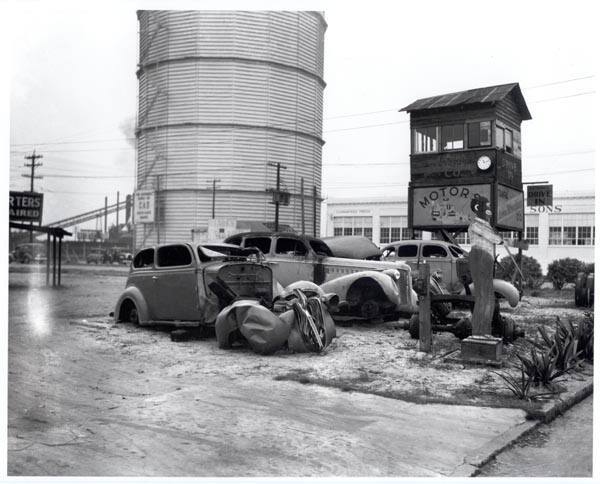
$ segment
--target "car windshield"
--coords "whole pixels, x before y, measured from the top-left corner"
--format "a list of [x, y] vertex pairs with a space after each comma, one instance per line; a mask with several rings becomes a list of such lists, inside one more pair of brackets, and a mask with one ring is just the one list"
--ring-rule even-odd
[[326, 243], [322, 241], [317, 239], [314, 239], [309, 241], [309, 243], [314, 252], [318, 255], [323, 255], [325, 256], [332, 257], [333, 255], [329, 247]]
[[226, 257], [226, 254], [212, 250], [206, 247], [198, 246], [197, 250], [199, 258], [201, 262], [207, 262], [211, 260], [221, 259]]

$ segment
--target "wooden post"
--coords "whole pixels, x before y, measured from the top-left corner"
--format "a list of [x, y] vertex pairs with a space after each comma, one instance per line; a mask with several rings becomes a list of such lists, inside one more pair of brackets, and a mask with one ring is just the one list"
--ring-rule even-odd
[[58, 279], [57, 277], [59, 287], [61, 284], [61, 278], [62, 258], [62, 236], [59, 237], [58, 254]]
[[53, 243], [52, 241], [53, 247], [53, 255], [52, 253], [53, 261], [53, 269], [52, 286], [54, 287], [56, 284], [56, 237], [57, 236], [53, 235]]
[[50, 264], [50, 234], [48, 231], [47, 235], [46, 248], [46, 286], [50, 285], [49, 284]]
[[419, 278], [421, 282], [421, 290], [419, 296], [419, 350], [427, 353], [431, 352], [432, 348], [431, 308], [431, 299], [429, 287], [430, 271], [429, 264], [425, 263], [421, 267], [419, 273]]

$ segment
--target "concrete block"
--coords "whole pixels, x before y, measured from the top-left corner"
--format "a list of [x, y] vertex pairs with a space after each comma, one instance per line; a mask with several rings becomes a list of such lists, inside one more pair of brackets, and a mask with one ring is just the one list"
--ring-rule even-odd
[[489, 361], [493, 361], [497, 362], [501, 361], [502, 353], [502, 338], [498, 338], [485, 335], [487, 336], [471, 336], [461, 341], [461, 357], [468, 360]]

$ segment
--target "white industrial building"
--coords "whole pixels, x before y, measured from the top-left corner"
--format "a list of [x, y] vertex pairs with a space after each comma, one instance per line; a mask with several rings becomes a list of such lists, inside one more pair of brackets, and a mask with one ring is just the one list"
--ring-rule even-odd
[[[525, 230], [524, 237], [529, 243], [529, 248], [523, 254], [536, 258], [545, 273], [549, 263], [559, 258], [572, 257], [588, 263], [594, 262], [595, 222], [595, 196], [593, 192], [568, 193], [554, 194], [552, 206], [525, 207]], [[326, 214], [322, 231], [325, 236], [362, 235], [372, 240], [375, 244], [382, 246], [393, 241], [409, 239], [411, 235], [408, 226], [408, 207], [406, 197], [386, 197], [384, 198], [340, 199], [328, 199], [326, 205]], [[462, 233], [458, 238], [458, 242], [469, 248], [466, 234]], [[517, 233], [502, 233], [505, 239], [516, 239]], [[416, 233], [415, 237], [430, 238], [431, 233]]]
[[140, 31], [138, 75], [139, 83], [139, 103], [136, 136], [137, 146], [136, 201], [134, 208], [136, 246], [189, 239], [194, 231], [206, 230], [211, 218], [266, 222], [275, 221], [274, 191], [277, 183], [275, 163], [282, 163], [280, 191], [285, 191], [279, 215], [280, 224], [311, 233], [319, 231], [321, 181], [322, 135], [324, 34], [327, 26], [322, 13], [295, 11], [143, 11], [138, 12]]

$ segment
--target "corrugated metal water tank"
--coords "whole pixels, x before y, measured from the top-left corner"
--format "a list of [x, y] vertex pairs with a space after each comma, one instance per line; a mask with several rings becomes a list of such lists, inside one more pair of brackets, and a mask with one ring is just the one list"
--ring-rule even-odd
[[[323, 77], [323, 45], [326, 23], [321, 13], [281, 11], [138, 11], [140, 30], [139, 68], [139, 102], [137, 128], [138, 157], [136, 188], [157, 190], [159, 223], [136, 225], [136, 246], [190, 239], [192, 229], [206, 225], [212, 214], [212, 181], [218, 178], [215, 207], [216, 217], [232, 217], [242, 220], [274, 221], [275, 208], [268, 189], [276, 186], [276, 169], [268, 164], [280, 162], [288, 168], [281, 170], [282, 189], [291, 192], [290, 205], [280, 207], [280, 222], [301, 231], [301, 179], [304, 179], [305, 225], [307, 234], [313, 231], [313, 186], [319, 198], [321, 191], [322, 118], [324, 82]], [[317, 200], [316, 225], [318, 231], [321, 204]]]

